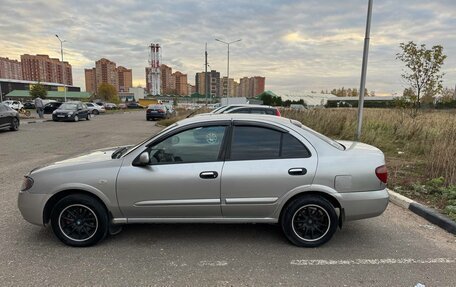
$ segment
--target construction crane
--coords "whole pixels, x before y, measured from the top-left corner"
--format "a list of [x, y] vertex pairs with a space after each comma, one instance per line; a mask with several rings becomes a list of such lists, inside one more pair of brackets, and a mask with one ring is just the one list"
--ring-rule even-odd
[[149, 62], [150, 68], [149, 77], [149, 81], [151, 85], [150, 92], [153, 96], [162, 94], [161, 93], [161, 72], [160, 68], [161, 50], [160, 44], [157, 44], [151, 43], [149, 47], [150, 49], [150, 57]]

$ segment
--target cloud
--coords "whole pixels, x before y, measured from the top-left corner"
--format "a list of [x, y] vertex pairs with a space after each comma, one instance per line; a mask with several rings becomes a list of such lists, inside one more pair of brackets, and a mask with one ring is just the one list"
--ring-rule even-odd
[[[204, 70], [204, 44], [208, 43], [209, 61], [210, 67], [226, 75], [226, 46], [213, 40], [219, 38], [229, 41], [241, 38], [243, 40], [230, 46], [230, 76], [238, 77], [260, 75], [266, 76], [266, 88], [280, 93], [297, 93], [304, 90], [316, 90], [359, 86], [360, 71], [367, 4], [365, 0], [291, 1], [246, 1], [242, 0], [220, 1], [211, 0], [205, 1], [176, 0], [172, 1], [87, 1], [26, 1], [19, 5], [13, 0], [0, 0], [2, 19], [0, 23], [0, 56], [15, 58], [24, 53], [45, 53], [53, 57], [59, 57], [59, 43], [54, 35], [58, 34], [68, 41], [65, 45], [65, 57], [73, 66], [74, 83], [84, 88], [84, 68], [93, 67], [96, 60], [105, 57], [123, 66], [133, 68], [133, 84], [145, 84], [144, 67], [148, 65], [148, 45], [152, 42], [159, 42], [163, 47], [162, 60], [174, 69], [188, 74], [189, 81], [193, 83], [195, 73]], [[456, 24], [456, 2], [449, 0], [432, 1], [418, 0], [396, 1], [395, 0], [374, 1], [370, 46], [367, 87], [381, 94], [401, 91], [404, 87], [400, 76], [402, 65], [395, 58], [399, 43], [411, 40], [429, 45], [442, 44], [448, 57], [444, 67], [445, 85], [453, 86], [456, 75], [456, 35], [452, 32]]]

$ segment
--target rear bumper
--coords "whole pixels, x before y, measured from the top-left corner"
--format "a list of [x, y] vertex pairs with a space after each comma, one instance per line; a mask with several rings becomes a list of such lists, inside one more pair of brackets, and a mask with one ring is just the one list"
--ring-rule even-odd
[[386, 188], [382, 190], [362, 192], [340, 193], [341, 199], [341, 204], [344, 209], [345, 213], [345, 220], [348, 221], [369, 218], [378, 216], [382, 214], [385, 210], [388, 204], [389, 200], [389, 195]]
[[166, 118], [166, 114], [162, 114], [158, 113], [152, 114], [153, 113], [149, 114], [146, 114], [146, 117], [149, 119], [153, 119], [157, 118], [158, 120], [158, 118], [162, 119]]

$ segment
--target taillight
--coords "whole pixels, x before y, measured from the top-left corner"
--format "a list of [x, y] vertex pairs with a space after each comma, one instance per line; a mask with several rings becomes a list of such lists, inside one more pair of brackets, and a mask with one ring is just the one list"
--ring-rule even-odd
[[278, 108], [276, 108], [275, 111], [275, 115], [280, 117], [281, 115], [281, 114]]
[[376, 168], [375, 172], [377, 177], [379, 178], [379, 180], [386, 184], [387, 183], [388, 175], [387, 167], [384, 165], [381, 166]]
[[151, 111], [151, 109], [147, 109], [146, 113], [150, 113]]
[[160, 109], [157, 111], [160, 113], [164, 113], [164, 110]]

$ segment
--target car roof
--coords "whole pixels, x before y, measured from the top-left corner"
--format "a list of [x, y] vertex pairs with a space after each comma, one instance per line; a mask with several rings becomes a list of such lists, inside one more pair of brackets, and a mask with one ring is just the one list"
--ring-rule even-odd
[[279, 117], [271, 115], [255, 114], [213, 114], [209, 113], [207, 114], [201, 114], [196, 117], [191, 117], [177, 122], [177, 125], [185, 125], [194, 123], [216, 121], [221, 121], [226, 120], [230, 121], [237, 120], [254, 121], [263, 122], [288, 126], [293, 125], [303, 125], [299, 122], [283, 117]]

